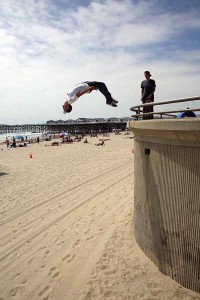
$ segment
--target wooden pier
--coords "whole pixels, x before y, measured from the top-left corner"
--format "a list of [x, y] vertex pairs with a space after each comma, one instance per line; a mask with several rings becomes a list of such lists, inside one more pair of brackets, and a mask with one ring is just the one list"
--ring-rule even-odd
[[111, 132], [115, 129], [125, 131], [128, 119], [129, 118], [120, 119], [114, 118], [109, 119], [99, 120], [84, 119], [65, 121], [48, 121], [44, 124], [25, 124], [19, 125], [13, 124], [15, 125], [0, 124], [0, 134], [15, 133], [26, 132], [39, 133], [46, 132], [51, 133], [55, 133], [64, 131], [68, 132], [72, 134], [82, 133], [87, 134], [96, 133]]

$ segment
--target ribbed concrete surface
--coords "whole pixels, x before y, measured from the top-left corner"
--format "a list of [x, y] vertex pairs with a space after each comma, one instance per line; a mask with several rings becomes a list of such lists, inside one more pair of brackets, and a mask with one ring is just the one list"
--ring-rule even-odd
[[182, 285], [197, 292], [200, 292], [200, 120], [194, 122], [185, 120], [177, 123], [173, 120], [173, 127], [170, 121], [160, 121], [129, 122], [129, 127], [134, 133], [135, 137], [134, 182], [134, 227], [136, 240], [141, 248], [154, 262], [162, 272], [168, 275]]

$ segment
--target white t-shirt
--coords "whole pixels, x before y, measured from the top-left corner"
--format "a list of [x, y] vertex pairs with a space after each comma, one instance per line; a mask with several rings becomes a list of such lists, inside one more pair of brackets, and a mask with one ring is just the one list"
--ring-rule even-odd
[[68, 91], [66, 98], [66, 99], [70, 105], [71, 104], [73, 103], [79, 98], [75, 95], [77, 95], [77, 93], [79, 93], [87, 89], [90, 86], [86, 83], [80, 83], [76, 85], [72, 88], [72, 89]]

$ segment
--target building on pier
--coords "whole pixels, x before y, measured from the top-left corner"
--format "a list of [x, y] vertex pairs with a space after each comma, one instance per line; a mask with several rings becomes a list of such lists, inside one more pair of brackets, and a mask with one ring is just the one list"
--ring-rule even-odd
[[14, 125], [0, 124], [0, 134], [15, 133], [26, 132], [39, 133], [43, 132], [54, 133], [64, 131], [66, 131], [73, 134], [80, 133], [88, 134], [96, 132], [98, 133], [105, 132], [111, 132], [115, 129], [124, 130], [126, 129], [127, 122], [133, 120], [133, 118], [127, 117], [121, 118], [117, 118], [113, 117], [108, 119], [102, 118], [80, 118], [76, 120], [68, 119], [70, 120], [50, 120], [45, 123], [41, 124], [30, 124]]

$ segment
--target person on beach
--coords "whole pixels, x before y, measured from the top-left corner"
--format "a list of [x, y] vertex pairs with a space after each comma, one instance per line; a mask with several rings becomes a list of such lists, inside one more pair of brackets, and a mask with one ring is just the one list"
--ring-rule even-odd
[[10, 143], [8, 138], [6, 136], [6, 143], [8, 149], [9, 147]]
[[16, 141], [14, 137], [12, 139], [12, 147], [15, 148], [16, 146]]
[[[149, 78], [152, 76], [149, 71], [145, 71], [144, 74], [145, 78], [146, 79], [141, 82], [141, 100], [143, 104], [147, 103], [154, 102], [154, 94], [156, 86], [156, 84], [154, 80]], [[149, 106], [147, 107], [143, 107], [143, 113], [148, 113], [153, 112], [153, 106]], [[144, 114], [143, 119], [153, 119], [153, 115], [151, 114], [147, 115], [145, 115]]]
[[83, 142], [84, 143], [88, 143], [88, 141], [86, 137]]
[[98, 146], [105, 146], [105, 144], [103, 140], [101, 139], [99, 139], [99, 143], [94, 145]]
[[71, 104], [73, 103], [79, 98], [83, 95], [87, 93], [91, 93], [94, 90], [98, 90], [103, 94], [106, 99], [106, 104], [111, 106], [113, 107], [117, 107], [116, 103], [118, 103], [119, 102], [112, 98], [111, 94], [108, 90], [105, 84], [106, 83], [95, 81], [86, 81], [76, 85], [70, 90], [67, 93], [66, 101], [63, 106], [64, 113], [70, 113], [72, 110], [72, 106]]

